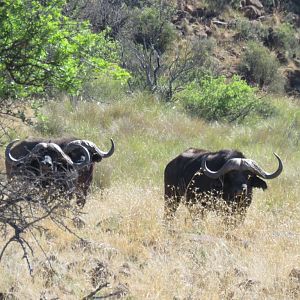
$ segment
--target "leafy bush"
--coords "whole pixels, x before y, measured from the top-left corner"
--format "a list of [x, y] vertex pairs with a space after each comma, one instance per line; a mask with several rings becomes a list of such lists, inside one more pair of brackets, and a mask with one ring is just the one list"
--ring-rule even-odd
[[267, 28], [260, 22], [252, 22], [247, 19], [242, 18], [244, 19], [237, 19], [235, 26], [235, 30], [236, 29], [238, 33], [236, 36], [239, 40], [262, 40], [266, 37], [267, 33]]
[[284, 50], [288, 51], [290, 56], [292, 56], [299, 48], [299, 43], [296, 37], [296, 32], [291, 24], [287, 23], [283, 23], [278, 27], [276, 28], [274, 33], [275, 37], [275, 42], [276, 42], [275, 46]]
[[253, 41], [249, 41], [245, 53], [242, 55], [240, 64], [239, 65], [239, 70], [242, 75], [246, 78], [248, 82], [258, 84], [260, 88], [267, 86], [278, 76], [279, 63], [276, 57], [265, 47], [261, 44]]
[[166, 6], [160, 7], [153, 6], [140, 9], [136, 8], [133, 16], [133, 20], [132, 29], [134, 33], [134, 40], [139, 44], [148, 49], [152, 48], [161, 53], [165, 52], [167, 48], [175, 38], [175, 30], [173, 25], [171, 24], [170, 19], [172, 14], [171, 7]]
[[250, 86], [243, 80], [241, 80], [238, 76], [234, 76], [228, 83], [224, 75], [216, 78], [210, 77], [206, 77], [200, 81], [200, 85], [195, 82], [190, 84], [182, 91], [177, 95], [178, 99], [183, 102], [183, 106], [191, 115], [203, 118], [210, 121], [215, 120], [233, 122], [239, 122], [249, 115], [255, 113], [260, 115], [267, 116], [272, 113], [272, 108], [265, 103], [257, 99], [254, 88]]
[[217, 60], [214, 58], [213, 53], [216, 47], [216, 40], [212, 38], [206, 38], [208, 39], [194, 40], [186, 40], [185, 43], [175, 43], [171, 51], [168, 51], [168, 54], [161, 57], [161, 63], [164, 67], [161, 72], [159, 77], [157, 90], [166, 101], [172, 100], [173, 94], [180, 90], [188, 83], [196, 79], [197, 81], [205, 75], [217, 75], [220, 68]]

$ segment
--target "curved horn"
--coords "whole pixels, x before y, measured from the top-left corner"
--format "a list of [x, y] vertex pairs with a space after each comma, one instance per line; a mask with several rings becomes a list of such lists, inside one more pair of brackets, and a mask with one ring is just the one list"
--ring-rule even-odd
[[115, 147], [112, 139], [110, 139], [111, 143], [111, 147], [109, 151], [105, 152], [104, 152], [101, 150], [92, 142], [84, 140], [82, 141], [87, 148], [93, 150], [100, 156], [103, 158], [107, 158], [111, 156], [114, 152]]
[[217, 171], [213, 171], [209, 169], [208, 168], [206, 164], [206, 159], [202, 162], [202, 166], [201, 166], [205, 175], [211, 178], [216, 179], [225, 174], [231, 171], [236, 170], [245, 171], [249, 171], [265, 179], [273, 179], [279, 176], [281, 173], [283, 169], [283, 165], [281, 160], [279, 156], [275, 153], [274, 154], [278, 161], [278, 167], [276, 171], [272, 173], [268, 173], [263, 170], [254, 160], [242, 158], [234, 158], [229, 160]]
[[67, 163], [72, 165], [73, 163], [71, 159], [62, 151], [61, 147], [56, 144], [52, 143], [47, 143], [43, 142], [36, 144], [32, 150], [28, 152], [28, 154], [18, 159], [13, 157], [11, 153], [11, 149], [15, 142], [19, 141], [19, 139], [16, 139], [8, 144], [5, 151], [5, 155], [7, 160], [14, 164], [22, 163], [26, 160], [37, 154], [42, 150], [44, 150], [48, 148], [50, 148], [60, 155]]
[[231, 158], [233, 159], [229, 159], [218, 171], [213, 171], [209, 169], [208, 168], [206, 164], [206, 159], [202, 161], [202, 163], [201, 167], [205, 175], [209, 177], [209, 178], [216, 179], [225, 174], [231, 171], [236, 170], [240, 170], [241, 168], [242, 163], [243, 159], [241, 158]]
[[104, 152], [97, 147], [93, 142], [86, 140], [77, 140], [73, 141], [66, 145], [65, 149], [67, 149], [64, 151], [68, 151], [69, 149], [69, 145], [74, 144], [80, 145], [87, 148], [91, 153], [95, 153], [99, 155], [99, 156], [103, 158], [107, 158], [111, 156], [114, 153], [115, 147], [114, 143], [112, 139], [110, 139], [111, 141], [111, 147], [109, 151], [105, 152]]
[[[40, 143], [32, 150], [35, 150], [38, 145], [40, 149], [42, 148], [46, 149], [47, 148], [51, 148], [49, 149], [53, 150], [60, 155], [62, 159], [68, 163], [70, 165], [74, 165], [74, 164], [70, 157], [62, 150], [60, 146], [54, 143]], [[39, 150], [38, 148], [37, 150]], [[42, 145], [43, 144], [45, 145]]]
[[14, 164], [17, 163], [19, 163], [23, 161], [24, 159], [24, 157], [23, 157], [19, 159], [14, 158], [11, 154], [11, 149], [14, 144], [21, 139], [16, 139], [12, 141], [7, 145], [7, 146], [5, 150], [5, 156], [7, 160]]
[[82, 150], [82, 152], [85, 160], [78, 162], [73, 161], [73, 164], [80, 167], [84, 165], [85, 165], [89, 164], [91, 160], [89, 151], [87, 149], [85, 146], [83, 146], [80, 140], [76, 140], [67, 144], [65, 148], [64, 147], [64, 152], [68, 154], [72, 152], [72, 150], [80, 148], [78, 149]]
[[279, 176], [281, 173], [283, 169], [283, 164], [279, 156], [275, 153], [273, 153], [277, 159], [278, 161], [278, 167], [276, 171], [272, 173], [268, 173], [263, 170], [256, 162], [250, 159], [243, 159], [242, 169], [245, 170], [251, 171], [251, 172], [256, 174], [256, 175], [261, 177], [265, 179], [273, 179]]

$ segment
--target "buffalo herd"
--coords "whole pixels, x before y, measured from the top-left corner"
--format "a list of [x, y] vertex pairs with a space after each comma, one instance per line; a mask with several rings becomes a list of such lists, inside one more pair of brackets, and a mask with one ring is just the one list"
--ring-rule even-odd
[[38, 180], [42, 187], [45, 188], [52, 182], [56, 183], [59, 182], [59, 186], [64, 192], [70, 196], [75, 195], [77, 200], [77, 205], [84, 206], [89, 188], [93, 178], [94, 164], [101, 161], [104, 158], [110, 157], [114, 152], [114, 143], [111, 138], [111, 147], [108, 152], [104, 152], [97, 147], [93, 142], [76, 138], [62, 138], [58, 139], [26, 139], [21, 141], [15, 140], [8, 144], [5, 151], [5, 155], [6, 173], [9, 180], [17, 176], [27, 177], [31, 180]]
[[[253, 160], [246, 158], [241, 152], [233, 150], [223, 150], [216, 152], [193, 148], [189, 148], [168, 163], [164, 172], [164, 202], [165, 220], [172, 220], [178, 207], [182, 202], [193, 212], [195, 207], [201, 215], [207, 210], [220, 211], [228, 216], [238, 215], [243, 217], [252, 200], [253, 188], [267, 189], [267, 184], [264, 180], [274, 179], [279, 176], [283, 169], [283, 165], [279, 156], [274, 153], [279, 165], [275, 172], [269, 173], [265, 171]], [[58, 177], [64, 182], [62, 191], [71, 196], [76, 197], [77, 204], [81, 206], [85, 204], [88, 191], [92, 182], [95, 163], [99, 162], [104, 158], [111, 157], [115, 148], [112, 138], [110, 150], [106, 152], [102, 151], [93, 142], [76, 138], [62, 138], [58, 139], [36, 139], [14, 140], [7, 145], [5, 152], [6, 175], [9, 181], [19, 176], [28, 176], [29, 180], [37, 177], [42, 188], [46, 188], [51, 180]]]

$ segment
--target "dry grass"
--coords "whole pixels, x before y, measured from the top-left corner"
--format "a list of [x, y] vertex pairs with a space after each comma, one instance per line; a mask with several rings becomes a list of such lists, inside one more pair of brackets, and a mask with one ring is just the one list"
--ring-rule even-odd
[[42, 294], [63, 299], [81, 299], [103, 282], [109, 282], [110, 286], [100, 291], [97, 295], [106, 295], [115, 291], [122, 287], [130, 299], [222, 299], [263, 299], [267, 298], [280, 299], [296, 298], [300, 296], [300, 282], [288, 276], [293, 268], [299, 268], [300, 222], [300, 210], [293, 198], [294, 195], [286, 195], [285, 203], [270, 209], [265, 201], [266, 193], [257, 193], [244, 224], [238, 228], [228, 231], [224, 227], [219, 219], [212, 215], [197, 224], [193, 224], [185, 208], [181, 207], [178, 213], [178, 217], [174, 222], [175, 231], [169, 232], [162, 224], [162, 191], [153, 186], [146, 189], [126, 184], [113, 186], [102, 194], [96, 193], [90, 198], [81, 217], [85, 224], [83, 228], [75, 230], [89, 242], [82, 242], [71, 235], [48, 224], [49, 234], [38, 237], [51, 263], [53, 270], [41, 251], [35, 246], [36, 255], [33, 261], [34, 273], [31, 278], [17, 250], [11, 246], [1, 265], [1, 274], [0, 291], [5, 292], [12, 290], [21, 299], [38, 299]]
[[[300, 297], [300, 279], [289, 275], [293, 269], [300, 269], [299, 248], [300, 244], [299, 171], [300, 159], [297, 139], [300, 129], [298, 118], [299, 109], [296, 104], [289, 103], [283, 107], [280, 115], [272, 119], [238, 127], [234, 126], [215, 124], [208, 125], [198, 120], [191, 120], [176, 110], [162, 107], [158, 103], [147, 104], [135, 99], [128, 99], [123, 103], [115, 103], [105, 107], [92, 104], [83, 104], [67, 118], [62, 118], [56, 105], [51, 118], [60, 118], [64, 134], [78, 134], [94, 141], [106, 149], [110, 137], [115, 138], [117, 149], [115, 155], [97, 167], [96, 183], [102, 180], [101, 173], [110, 174], [106, 190], [94, 189], [80, 217], [84, 225], [69, 224], [84, 241], [56, 227], [48, 221], [45, 225], [49, 228], [48, 232], [36, 236], [45, 253], [35, 244], [35, 255], [32, 259], [34, 270], [31, 278], [20, 250], [12, 245], [8, 250], [0, 265], [0, 292], [13, 294], [20, 299], [81, 299], [106, 281], [110, 285], [100, 290], [95, 296], [124, 295], [124, 299], [296, 299]], [[205, 220], [193, 223], [185, 207], [179, 209], [171, 231], [163, 225], [163, 169], [168, 161], [189, 146], [213, 149], [228, 148], [238, 148], [248, 156], [255, 159], [268, 170], [273, 170], [275, 161], [271, 154], [274, 150], [283, 158], [285, 169], [282, 175], [269, 183], [269, 188], [266, 192], [256, 191], [244, 224], [234, 229], [226, 229], [219, 218], [210, 213]], [[286, 128], [290, 128], [291, 140], [285, 138], [288, 133]], [[66, 112], [70, 112], [70, 107], [65, 106]], [[84, 112], [90, 113], [88, 119]]]

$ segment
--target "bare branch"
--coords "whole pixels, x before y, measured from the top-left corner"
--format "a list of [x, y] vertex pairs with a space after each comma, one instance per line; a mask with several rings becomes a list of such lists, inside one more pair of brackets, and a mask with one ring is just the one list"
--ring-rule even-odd
[[[13, 230], [13, 234], [3, 246], [0, 253], [0, 263], [9, 245], [14, 242], [18, 243], [21, 248], [23, 253], [23, 257], [26, 261], [30, 274], [32, 274], [33, 269], [30, 262], [30, 256], [34, 255], [33, 249], [29, 242], [23, 235], [29, 231], [40, 248], [46, 256], [45, 252], [34, 235], [34, 231], [45, 231], [46, 229], [42, 223], [43, 220], [48, 219], [52, 220], [56, 225], [72, 234], [78, 238], [80, 238], [77, 234], [70, 229], [66, 223], [68, 219], [68, 215], [76, 216], [79, 212], [77, 208], [73, 207], [70, 196], [64, 192], [65, 182], [69, 174], [58, 173], [51, 174], [47, 177], [37, 176], [30, 172], [26, 172], [26, 165], [12, 180], [6, 181], [1, 181], [0, 188], [0, 194], [1, 198], [0, 205], [0, 234], [5, 237], [9, 231]], [[42, 186], [46, 181], [48, 184], [46, 189]]]
[[[89, 300], [93, 298], [93, 296], [95, 296], [97, 292], [98, 292], [102, 289], [108, 286], [110, 284], [107, 282], [105, 283], [98, 286], [100, 287], [98, 287], [92, 292], [88, 295], [81, 299], [84, 300]], [[100, 300], [100, 297], [99, 298]]]

